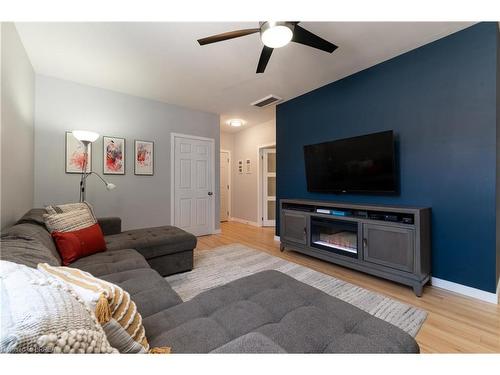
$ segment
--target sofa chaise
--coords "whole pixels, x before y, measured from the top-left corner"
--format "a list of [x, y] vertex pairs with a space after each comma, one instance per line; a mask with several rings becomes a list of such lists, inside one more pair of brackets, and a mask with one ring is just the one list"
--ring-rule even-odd
[[[229, 283], [202, 293], [185, 303], [161, 275], [192, 268], [192, 252], [197, 239], [175, 227], [167, 227], [121, 232], [119, 219], [100, 219], [109, 250], [76, 260], [71, 266], [91, 273], [95, 276], [116, 284], [129, 292], [143, 318], [143, 322], [148, 340], [152, 346], [170, 346], [173, 353], [402, 353], [419, 353], [419, 347], [415, 340], [402, 330], [351, 305], [277, 271], [264, 271]], [[1, 259], [34, 267], [41, 261], [56, 266], [61, 264], [57, 250], [42, 220], [43, 209], [32, 209], [17, 224], [2, 233]], [[184, 258], [191, 252], [191, 263]]]

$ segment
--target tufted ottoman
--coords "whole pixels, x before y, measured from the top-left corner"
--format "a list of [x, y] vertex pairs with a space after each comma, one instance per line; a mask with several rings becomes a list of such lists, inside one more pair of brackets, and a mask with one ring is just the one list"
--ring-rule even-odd
[[174, 353], [283, 353], [419, 353], [419, 346], [411, 336], [397, 327], [367, 313], [354, 306], [277, 271], [264, 271], [204, 292], [189, 301], [174, 306], [147, 317], [143, 321], [151, 346], [171, 346]]
[[130, 230], [105, 236], [108, 251], [114, 251], [122, 249], [135, 249], [146, 259], [150, 266], [163, 276], [170, 275], [176, 273], [188, 271], [193, 268], [193, 250], [196, 246], [197, 238], [193, 235], [183, 230], [173, 226], [162, 226], [149, 228]]

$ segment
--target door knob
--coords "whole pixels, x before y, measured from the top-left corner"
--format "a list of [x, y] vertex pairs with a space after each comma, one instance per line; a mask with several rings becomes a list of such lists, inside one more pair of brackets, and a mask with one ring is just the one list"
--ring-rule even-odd
[[211, 196], [213, 195], [213, 192], [208, 192], [208, 195]]

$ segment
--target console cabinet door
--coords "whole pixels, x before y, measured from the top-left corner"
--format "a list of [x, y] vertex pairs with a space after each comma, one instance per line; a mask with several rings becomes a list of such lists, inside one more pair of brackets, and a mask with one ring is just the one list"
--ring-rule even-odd
[[364, 261], [378, 264], [407, 272], [413, 272], [414, 268], [415, 230], [405, 228], [367, 223], [363, 223], [363, 255]]
[[281, 226], [281, 230], [280, 235], [282, 240], [296, 243], [300, 244], [307, 245], [307, 216], [296, 213], [286, 211], [282, 211]]

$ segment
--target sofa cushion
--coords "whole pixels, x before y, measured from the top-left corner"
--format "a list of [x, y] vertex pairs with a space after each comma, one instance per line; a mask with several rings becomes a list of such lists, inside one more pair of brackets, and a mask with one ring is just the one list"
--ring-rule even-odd
[[71, 267], [77, 268], [90, 273], [97, 277], [123, 271], [145, 268], [151, 268], [143, 256], [133, 249], [121, 249], [123, 250], [109, 251], [98, 253], [79, 259], [71, 264]]
[[98, 223], [100, 226], [104, 235], [106, 236], [108, 235], [112, 235], [121, 233], [121, 218], [117, 217], [102, 217], [97, 219]]
[[[369, 314], [349, 304], [277, 271], [263, 271], [202, 293], [189, 301], [143, 319], [150, 344], [157, 346], [172, 346], [172, 353], [204, 353], [216, 350], [236, 339], [253, 332], [264, 336], [271, 341], [273, 350], [279, 347], [287, 352], [302, 353], [343, 352], [343, 346], [338, 343], [344, 343], [350, 352], [405, 352], [414, 353], [419, 351], [418, 345], [413, 338], [400, 329]], [[225, 347], [229, 351], [234, 350], [234, 345], [229, 345]]]
[[12, 226], [3, 232], [0, 240], [1, 250], [1, 259], [35, 268], [38, 263], [47, 263], [54, 266], [61, 265], [61, 259], [51, 236], [44, 226], [27, 221], [22, 222], [24, 223]]
[[34, 208], [30, 210], [19, 219], [16, 224], [30, 223], [35, 224], [41, 225], [45, 227], [44, 218], [43, 220], [43, 215], [47, 213], [46, 209], [42, 208]]
[[281, 347], [267, 337], [259, 333], [252, 332], [245, 335], [241, 336], [230, 342], [212, 351], [211, 353], [241, 353], [246, 354], [250, 353], [254, 354], [263, 353], [286, 353], [286, 351]]
[[160, 311], [164, 310], [183, 302], [178, 294], [172, 289], [168, 282], [155, 271], [149, 268], [138, 269], [119, 272], [101, 276], [101, 279], [117, 285], [122, 288], [130, 294], [132, 300], [136, 303], [137, 307], [143, 318], [153, 315]]
[[105, 237], [108, 250], [128, 248], [132, 248], [137, 250], [147, 259], [193, 249], [196, 247], [197, 240], [195, 236], [179, 228], [171, 226], [156, 227], [125, 231], [119, 234], [111, 235]]

